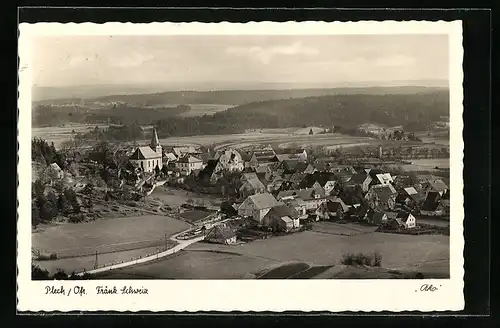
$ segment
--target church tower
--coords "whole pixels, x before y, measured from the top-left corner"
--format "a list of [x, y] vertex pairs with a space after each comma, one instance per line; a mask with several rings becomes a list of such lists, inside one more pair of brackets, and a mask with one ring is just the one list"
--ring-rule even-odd
[[152, 139], [151, 140], [150, 146], [156, 153], [161, 155], [162, 153], [162, 146], [160, 145], [156, 130], [156, 129], [157, 128], [153, 127]]

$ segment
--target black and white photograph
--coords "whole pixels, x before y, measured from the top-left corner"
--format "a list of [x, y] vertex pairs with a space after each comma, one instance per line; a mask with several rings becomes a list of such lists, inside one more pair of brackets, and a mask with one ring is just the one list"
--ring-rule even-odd
[[[453, 74], [451, 33], [405, 32], [395, 26], [392, 33], [375, 33], [368, 27], [364, 33], [341, 33], [333, 28], [332, 33], [263, 33], [261, 28], [243, 33], [84, 33], [38, 34], [30, 37], [30, 112], [31, 172], [31, 219], [21, 217], [30, 228], [31, 281], [97, 280], [101, 287], [97, 294], [113, 293], [113, 283], [124, 293], [140, 293], [141, 285], [119, 284], [123, 281], [160, 280], [355, 280], [451, 279], [453, 231], [461, 231], [463, 216], [461, 200], [461, 151], [453, 155], [451, 127], [461, 128], [461, 107], [453, 114], [451, 85]], [[457, 247], [462, 247], [464, 236], [458, 235]], [[458, 179], [452, 178], [455, 165]]]

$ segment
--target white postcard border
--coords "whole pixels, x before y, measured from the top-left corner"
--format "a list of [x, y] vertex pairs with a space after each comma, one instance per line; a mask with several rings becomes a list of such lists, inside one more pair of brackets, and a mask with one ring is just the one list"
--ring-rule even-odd
[[[463, 226], [463, 190], [463, 120], [462, 21], [444, 22], [408, 21], [404, 22], [388, 21], [362, 21], [358, 22], [288, 22], [284, 23], [266, 22], [234, 23], [154, 23], [148, 24], [116, 23], [94, 24], [54, 23], [20, 24], [19, 53], [18, 191], [18, 209], [17, 262], [18, 270], [17, 287], [18, 311], [141, 311], [275, 311], [396, 311], [416, 310], [425, 312], [431, 311], [460, 310], [464, 308], [463, 281], [463, 249], [464, 245]], [[35, 72], [31, 64], [30, 38], [47, 35], [78, 35], [163, 35], [167, 34], [188, 35], [244, 35], [272, 34], [276, 35], [375, 34], [448, 34], [450, 45], [450, 162], [451, 197], [450, 252], [450, 279], [416, 280], [184, 280], [53, 281], [31, 281], [31, 214], [30, 210], [31, 196], [31, 75]], [[114, 286], [114, 285], [148, 289], [148, 295], [96, 295], [95, 286]], [[44, 290], [47, 285], [74, 291], [76, 286], [85, 288], [86, 296], [46, 295]], [[433, 292], [420, 292], [419, 287], [426, 282], [438, 288]]]

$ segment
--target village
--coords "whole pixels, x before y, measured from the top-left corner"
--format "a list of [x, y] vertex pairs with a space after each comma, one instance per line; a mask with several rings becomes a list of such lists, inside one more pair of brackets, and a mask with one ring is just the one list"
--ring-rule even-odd
[[[99, 144], [87, 152], [71, 150], [58, 151], [52, 146], [55, 155], [52, 163], [34, 164], [33, 228], [53, 220], [72, 225], [104, 219], [149, 215], [172, 218], [187, 224], [185, 229], [177, 233], [169, 246], [166, 239], [137, 241], [99, 248], [101, 253], [110, 253], [156, 246], [159, 252], [187, 241], [229, 245], [239, 245], [258, 240], [299, 233], [311, 229], [322, 222], [330, 222], [335, 228], [329, 232], [349, 236], [351, 231], [367, 231], [410, 235], [449, 234], [449, 189], [446, 176], [402, 171], [386, 163], [394, 163], [394, 157], [380, 147], [373, 158], [365, 151], [362, 158], [335, 151], [328, 155], [311, 149], [276, 149], [262, 145], [245, 150], [228, 148], [215, 151], [192, 146], [163, 147], [160, 143], [154, 127], [149, 145], [106, 148], [111, 146]], [[89, 251], [70, 252], [54, 249], [38, 249], [34, 246], [34, 260], [41, 261], [92, 255], [97, 247], [88, 246]]]

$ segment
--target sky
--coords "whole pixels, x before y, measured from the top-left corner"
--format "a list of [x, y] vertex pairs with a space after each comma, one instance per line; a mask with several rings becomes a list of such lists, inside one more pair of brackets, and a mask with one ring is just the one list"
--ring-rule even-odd
[[280, 83], [333, 85], [418, 80], [448, 80], [448, 35], [370, 35], [252, 36], [202, 36], [180, 35], [176, 36], [81, 36], [39, 37], [34, 40], [33, 54], [34, 84], [40, 86], [70, 86], [104, 84], [161, 84], [167, 86], [185, 86], [211, 83], [230, 86], [245, 83], [269, 84]]

